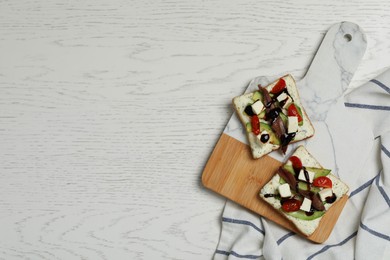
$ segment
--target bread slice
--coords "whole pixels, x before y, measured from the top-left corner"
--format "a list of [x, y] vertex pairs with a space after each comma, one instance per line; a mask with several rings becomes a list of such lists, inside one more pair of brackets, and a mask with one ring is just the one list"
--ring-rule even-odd
[[[282, 181], [280, 176], [278, 173], [260, 190], [260, 197], [274, 208], [281, 214], [294, 224], [301, 233], [306, 236], [310, 236], [316, 230], [319, 225], [321, 220], [328, 210], [331, 207], [347, 193], [349, 189], [347, 185], [331, 173], [327, 173], [326, 177], [332, 181], [332, 192], [334, 193], [333, 202], [329, 203], [323, 202], [325, 210], [321, 211], [314, 211], [312, 217], [313, 219], [306, 215], [306, 212], [301, 209], [295, 212], [286, 212], [282, 207], [282, 200], [279, 193], [279, 187]], [[301, 160], [303, 167], [322, 169], [321, 171], [325, 172], [325, 170], [318, 162], [303, 146], [299, 146], [292, 155], [297, 157]], [[303, 198], [292, 189], [290, 198], [302, 199]], [[327, 188], [314, 187], [312, 184], [310, 189], [317, 189], [314, 193], [316, 196], [319, 189], [321, 191]], [[289, 159], [286, 164], [281, 167], [283, 167], [292, 169], [292, 164]], [[273, 196], [268, 195], [266, 194], [273, 194]], [[301, 219], [304, 218], [308, 219]]]
[[[257, 159], [271, 152], [280, 148], [280, 140], [273, 134], [268, 142], [264, 143], [259, 140], [259, 135], [256, 136], [249, 128], [251, 127], [251, 117], [244, 111], [247, 107], [254, 103], [260, 93], [259, 91], [256, 91], [233, 98], [233, 106], [245, 128], [247, 129], [247, 135], [253, 158]], [[294, 138], [291, 143], [303, 140], [314, 135], [314, 128], [302, 106], [296, 85], [294, 78], [288, 74], [281, 78], [285, 81], [287, 92], [291, 101], [298, 107], [300, 108], [302, 116], [302, 125], [299, 125]], [[262, 114], [259, 115], [260, 123], [263, 123], [268, 129], [272, 131], [270, 120], [267, 121], [264, 117], [264, 108]], [[264, 88], [270, 92], [279, 80], [279, 79]], [[287, 103], [282, 111], [285, 120], [288, 115], [287, 109], [288, 109]], [[264, 102], [264, 97], [260, 97], [260, 101]], [[264, 130], [260, 125], [260, 131], [263, 132]], [[279, 106], [279, 101], [274, 103]], [[276, 100], [276, 95], [272, 97]]]

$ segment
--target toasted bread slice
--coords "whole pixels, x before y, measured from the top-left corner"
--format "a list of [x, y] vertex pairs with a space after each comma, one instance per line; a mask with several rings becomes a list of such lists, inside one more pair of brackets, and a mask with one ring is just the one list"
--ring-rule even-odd
[[[310, 197], [317, 196], [323, 204], [324, 208], [323, 210], [317, 210], [313, 209], [313, 203], [309, 207], [311, 212], [307, 212], [308, 208], [290, 212], [286, 212], [287, 208], [282, 206], [283, 203], [288, 203], [290, 199], [294, 199], [301, 201], [300, 208], [303, 208], [303, 200], [306, 198], [298, 192], [289, 183], [291, 195], [283, 198], [280, 191], [283, 184], [286, 185], [281, 177], [280, 173], [276, 173], [274, 177], [260, 190], [260, 197], [274, 208], [281, 214], [294, 224], [301, 233], [306, 236], [310, 236], [318, 227], [322, 218], [331, 207], [347, 193], [349, 189], [347, 185], [334, 175], [332, 174], [330, 170], [324, 169], [319, 163], [303, 146], [299, 146], [292, 155], [298, 157], [301, 161], [304, 169], [315, 171], [317, 173], [313, 178], [313, 182], [310, 186], [310, 190], [314, 194]], [[324, 194], [329, 191], [330, 187], [317, 187], [313, 184], [319, 184], [316, 180], [320, 176], [325, 176], [332, 181], [331, 191], [332, 197], [323, 198]], [[296, 187], [306, 189], [307, 182], [301, 180], [293, 175], [297, 175], [296, 170], [293, 169], [291, 160], [290, 159], [281, 168], [288, 169], [289, 174], [292, 174], [298, 182]], [[323, 196], [320, 195], [321, 192]]]
[[[254, 91], [256, 92], [249, 93], [233, 98], [233, 106], [245, 128], [247, 129], [247, 135], [253, 158], [257, 159], [281, 147], [281, 142], [272, 128], [270, 120], [266, 115], [265, 110], [265, 103], [264, 98], [260, 91]], [[273, 99], [275, 104], [280, 108], [280, 116], [283, 117], [283, 121], [287, 131], [290, 123], [288, 116], [288, 111], [289, 107], [292, 103], [299, 109], [302, 120], [295, 130], [295, 136], [290, 143], [301, 141], [314, 135], [314, 128], [305, 111], [302, 106], [294, 78], [290, 74], [280, 78], [284, 80], [287, 90], [279, 95], [275, 94], [270, 94]], [[260, 134], [255, 135], [251, 128], [251, 116], [245, 111], [252, 106], [256, 101], [262, 102], [262, 112], [258, 111], [259, 107], [253, 109], [257, 112], [260, 112], [258, 115], [260, 124]], [[270, 93], [280, 79], [279, 79], [264, 88]], [[268, 142], [266, 139], [260, 140], [261, 135], [268, 132], [269, 136]], [[285, 104], [283, 101], [279, 102], [278, 98], [282, 100], [282, 96], [287, 97]]]

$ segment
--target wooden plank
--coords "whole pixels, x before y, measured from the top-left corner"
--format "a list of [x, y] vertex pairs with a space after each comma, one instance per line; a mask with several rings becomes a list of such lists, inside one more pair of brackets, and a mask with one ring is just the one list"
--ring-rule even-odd
[[[283, 216], [277, 212], [274, 208], [262, 200], [258, 195], [260, 190], [272, 177], [275, 173], [277, 169], [282, 163], [269, 156], [265, 156], [259, 159], [255, 160], [251, 156], [249, 147], [243, 143], [233, 138], [226, 134], [222, 134], [202, 174], [202, 183], [208, 188], [237, 203], [266, 218], [271, 220], [285, 228], [294, 232], [300, 234], [296, 227]], [[349, 196], [344, 196], [328, 210], [322, 219], [318, 228], [308, 239], [317, 243], [322, 243], [328, 238]]]

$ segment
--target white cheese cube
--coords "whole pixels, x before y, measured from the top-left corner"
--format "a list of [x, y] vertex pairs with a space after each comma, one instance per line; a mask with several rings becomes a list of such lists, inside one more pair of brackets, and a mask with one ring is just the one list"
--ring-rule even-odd
[[287, 97], [288, 99], [288, 95], [287, 94], [283, 92], [283, 93], [280, 94], [277, 98], [278, 101], [280, 102], [286, 99]]
[[[305, 176], [304, 169], [301, 169], [301, 171], [299, 173], [298, 179], [306, 182], [307, 181]], [[315, 174], [314, 172], [308, 171], [306, 170], [308, 174], [310, 184], [311, 182], [312, 184]]]
[[331, 188], [326, 188], [322, 190], [319, 193], [319, 195], [322, 201], [325, 201], [327, 197], [331, 197], [333, 196], [333, 192]]
[[289, 197], [292, 195], [291, 192], [290, 187], [288, 183], [287, 183], [280, 185], [278, 188], [280, 196], [284, 198]]
[[310, 199], [304, 198], [304, 199], [300, 207], [301, 210], [308, 212], [310, 212], [312, 201]]
[[298, 131], [298, 117], [296, 116], [288, 116], [288, 133], [294, 133]]
[[256, 102], [251, 105], [253, 113], [258, 114], [256, 115], [260, 114], [264, 107], [263, 103], [259, 100], [256, 101]]
[[284, 103], [283, 108], [287, 107], [291, 102], [292, 104], [292, 100], [290, 96], [283, 92], [283, 93], [280, 94], [277, 98], [278, 101], [280, 102], [284, 101]]

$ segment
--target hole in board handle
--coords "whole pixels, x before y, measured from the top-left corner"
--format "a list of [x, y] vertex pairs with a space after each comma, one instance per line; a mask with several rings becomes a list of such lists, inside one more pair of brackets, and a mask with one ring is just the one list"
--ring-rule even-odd
[[344, 38], [346, 42], [350, 42], [352, 39], [352, 38], [351, 34], [346, 34], [345, 33]]

